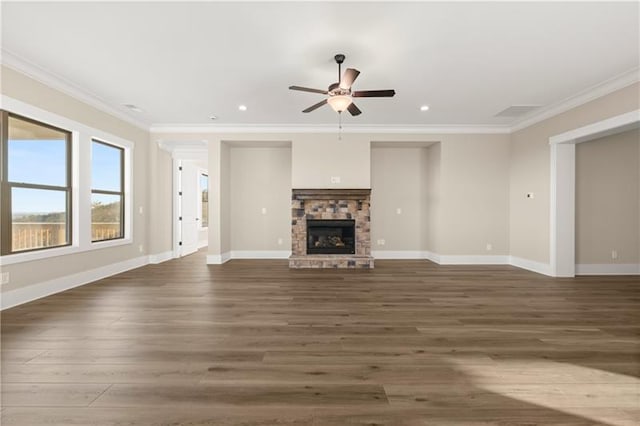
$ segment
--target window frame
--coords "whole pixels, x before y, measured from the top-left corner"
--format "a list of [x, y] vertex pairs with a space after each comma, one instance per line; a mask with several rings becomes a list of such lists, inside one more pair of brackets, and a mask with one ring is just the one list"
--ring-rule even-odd
[[[50, 124], [3, 109], [0, 109], [0, 116], [0, 171], [1, 189], [0, 228], [2, 235], [0, 239], [0, 255], [5, 256], [44, 251], [73, 246], [74, 231], [73, 233], [74, 220], [73, 199], [74, 195], [73, 188], [73, 172], [74, 164], [72, 138], [73, 140], [73, 132]], [[8, 156], [9, 134], [9, 121], [10, 117], [65, 134], [66, 163], [65, 186], [61, 186], [10, 181], [8, 175], [9, 161]], [[12, 188], [36, 189], [65, 192], [66, 222], [65, 230], [66, 244], [47, 247], [42, 247], [13, 251], [12, 246], [13, 231], [12, 208]]]
[[[136, 143], [131, 140], [47, 110], [0, 93], [0, 104], [3, 110], [34, 120], [50, 124], [56, 127], [70, 130], [72, 135], [72, 180], [73, 232], [72, 245], [28, 252], [19, 252], [8, 255], [0, 255], [0, 266], [11, 265], [72, 255], [106, 249], [111, 250], [117, 247], [131, 247], [137, 241], [136, 230], [134, 207], [137, 201], [134, 197], [136, 178], [134, 165]], [[125, 239], [111, 240], [91, 243], [90, 226], [90, 193], [91, 189], [90, 142], [92, 138], [108, 141], [125, 149], [125, 200], [129, 207], [125, 209]], [[135, 211], [141, 215], [143, 204]], [[141, 257], [132, 260], [139, 261]]]
[[[93, 160], [94, 151], [93, 150], [93, 144], [96, 143], [119, 150], [120, 158], [120, 191], [115, 191], [95, 189], [93, 185], [93, 170], [91, 167], [91, 175], [92, 179], [91, 188], [91, 199], [93, 194], [114, 195], [120, 196], [120, 236], [118, 237], [98, 240], [94, 240], [91, 236], [91, 243], [93, 244], [117, 240], [125, 239], [126, 230], [127, 228], [125, 223], [126, 217], [125, 210], [129, 207], [125, 197], [125, 189], [127, 186], [125, 182], [125, 166], [126, 148], [110, 142], [108, 142], [96, 137], [91, 137], [91, 160]], [[90, 234], [92, 235], [93, 220], [91, 217], [90, 224]]]

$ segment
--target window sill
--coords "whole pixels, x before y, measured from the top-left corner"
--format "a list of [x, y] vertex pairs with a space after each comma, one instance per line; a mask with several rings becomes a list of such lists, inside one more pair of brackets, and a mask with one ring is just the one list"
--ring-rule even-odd
[[91, 243], [87, 246], [80, 247], [76, 245], [41, 250], [22, 253], [17, 253], [9, 255], [0, 256], [0, 266], [15, 264], [56, 257], [77, 254], [90, 251], [112, 247], [132, 244], [131, 238], [124, 238], [126, 239], [113, 240]]

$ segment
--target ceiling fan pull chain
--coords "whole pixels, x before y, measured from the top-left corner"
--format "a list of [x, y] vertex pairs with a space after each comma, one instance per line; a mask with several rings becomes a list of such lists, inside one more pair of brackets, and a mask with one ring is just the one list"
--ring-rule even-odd
[[339, 129], [338, 140], [342, 141], [342, 114], [343, 113], [339, 112]]

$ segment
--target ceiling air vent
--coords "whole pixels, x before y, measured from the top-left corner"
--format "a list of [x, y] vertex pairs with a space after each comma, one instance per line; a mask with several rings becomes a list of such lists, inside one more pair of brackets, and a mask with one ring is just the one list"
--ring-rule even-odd
[[541, 105], [513, 105], [496, 114], [495, 117], [518, 117], [526, 114], [536, 109], [540, 108]]

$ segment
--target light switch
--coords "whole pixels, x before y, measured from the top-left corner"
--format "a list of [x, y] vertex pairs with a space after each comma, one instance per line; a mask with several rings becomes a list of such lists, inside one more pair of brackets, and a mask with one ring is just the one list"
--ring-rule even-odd
[[341, 182], [341, 177], [339, 176], [332, 176], [331, 178], [331, 182], [332, 184], [336, 184]]
[[402, 214], [402, 209], [398, 207], [396, 210], [396, 212], [398, 215]]
[[264, 215], [268, 214], [267, 213], [267, 209], [266, 207], [262, 207], [261, 212]]

